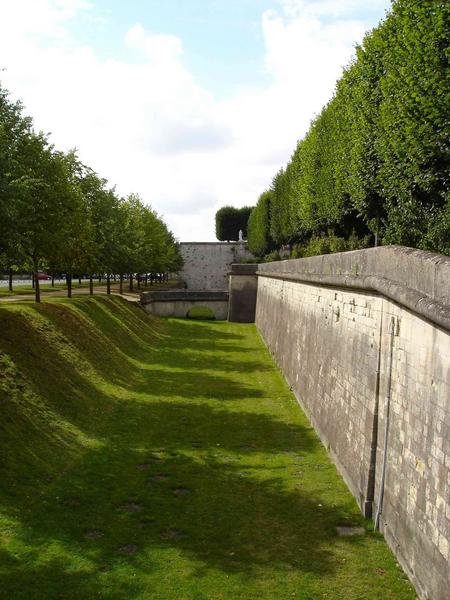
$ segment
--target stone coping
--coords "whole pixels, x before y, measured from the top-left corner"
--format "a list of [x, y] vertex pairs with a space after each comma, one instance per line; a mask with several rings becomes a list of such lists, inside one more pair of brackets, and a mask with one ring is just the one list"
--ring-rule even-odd
[[213, 245], [230, 246], [238, 244], [242, 245], [246, 245], [247, 241], [246, 240], [242, 241], [236, 240], [238, 241], [232, 241], [226, 242], [228, 241], [218, 242], [220, 241], [214, 242], [179, 242], [179, 245]]
[[259, 265], [256, 263], [237, 263], [231, 265], [231, 270], [228, 275], [256, 275], [257, 270]]
[[261, 264], [256, 272], [259, 276], [317, 284], [325, 286], [349, 288], [376, 292], [402, 305], [450, 332], [450, 257], [434, 253], [398, 246], [386, 246], [362, 250]]

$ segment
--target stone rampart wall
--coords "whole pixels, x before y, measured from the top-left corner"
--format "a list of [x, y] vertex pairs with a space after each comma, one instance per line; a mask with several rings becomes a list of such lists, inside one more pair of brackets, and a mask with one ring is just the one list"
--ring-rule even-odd
[[[335, 461], [365, 514], [375, 516], [381, 507], [380, 528], [423, 599], [447, 600], [450, 596], [450, 333], [446, 326], [450, 301], [450, 258], [394, 246], [328, 256], [259, 265], [256, 323], [260, 333]], [[390, 396], [384, 495], [384, 499], [380, 507], [380, 490], [389, 392]]]
[[228, 290], [228, 274], [233, 263], [238, 263], [242, 260], [249, 259], [253, 256], [248, 250], [245, 243], [235, 242], [184, 242], [180, 244], [180, 248], [184, 261], [184, 266], [180, 274], [181, 279], [187, 284], [188, 289], [203, 290]]

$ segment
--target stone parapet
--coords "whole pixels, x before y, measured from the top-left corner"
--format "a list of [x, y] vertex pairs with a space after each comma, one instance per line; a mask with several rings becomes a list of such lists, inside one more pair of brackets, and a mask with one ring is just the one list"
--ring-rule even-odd
[[258, 266], [257, 264], [232, 264], [229, 276], [229, 300], [228, 321], [235, 322], [253, 323], [255, 320], [256, 300], [257, 294], [257, 280], [256, 273]]
[[[263, 338], [365, 514], [379, 514], [380, 529], [422, 598], [447, 600], [450, 584], [450, 332], [449, 324], [450, 286], [450, 258], [433, 253], [393, 246], [258, 265], [256, 324]], [[384, 457], [386, 461], [385, 478], [382, 477]]]
[[258, 269], [258, 274], [270, 277], [321, 284], [325, 286], [350, 288], [377, 292], [389, 298], [450, 331], [450, 257], [430, 252], [397, 246], [387, 246], [355, 251], [261, 264]]

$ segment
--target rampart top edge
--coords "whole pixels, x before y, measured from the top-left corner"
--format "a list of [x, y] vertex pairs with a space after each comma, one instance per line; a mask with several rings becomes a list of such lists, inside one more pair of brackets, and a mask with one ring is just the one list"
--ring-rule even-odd
[[259, 265], [257, 274], [261, 276], [293, 280], [332, 286], [374, 291], [391, 299], [450, 332], [450, 257], [414, 249], [397, 246], [387, 246], [364, 250], [268, 263]]

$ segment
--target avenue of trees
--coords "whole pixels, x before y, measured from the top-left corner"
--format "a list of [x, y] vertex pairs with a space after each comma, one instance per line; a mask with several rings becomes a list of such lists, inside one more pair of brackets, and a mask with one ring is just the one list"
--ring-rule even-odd
[[[0, 269], [10, 272], [28, 270], [36, 273], [42, 270], [52, 273], [65, 273], [70, 297], [72, 275], [86, 274], [90, 277], [91, 287], [94, 274], [105, 275], [109, 293], [111, 276], [118, 276], [122, 285], [126, 275], [132, 287], [134, 276], [140, 282], [140, 275], [153, 276], [178, 271], [183, 263], [175, 238], [160, 217], [134, 193], [122, 199], [108, 183], [78, 159], [75, 150], [66, 153], [56, 150], [50, 143], [47, 136], [34, 130], [31, 118], [24, 116], [21, 104], [10, 100], [7, 90], [0, 86]], [[39, 280], [35, 278], [36, 301], [40, 300]]]
[[270, 188], [261, 195], [250, 217], [248, 236], [249, 249], [258, 256], [263, 256], [285, 244], [291, 244], [298, 256], [356, 248], [376, 244], [400, 244], [450, 254], [450, 46], [450, 3], [446, 0], [397, 0], [384, 21], [365, 37], [363, 44], [356, 49], [356, 56], [337, 84], [335, 95], [313, 122], [305, 137], [299, 142], [288, 164], [276, 174]]

